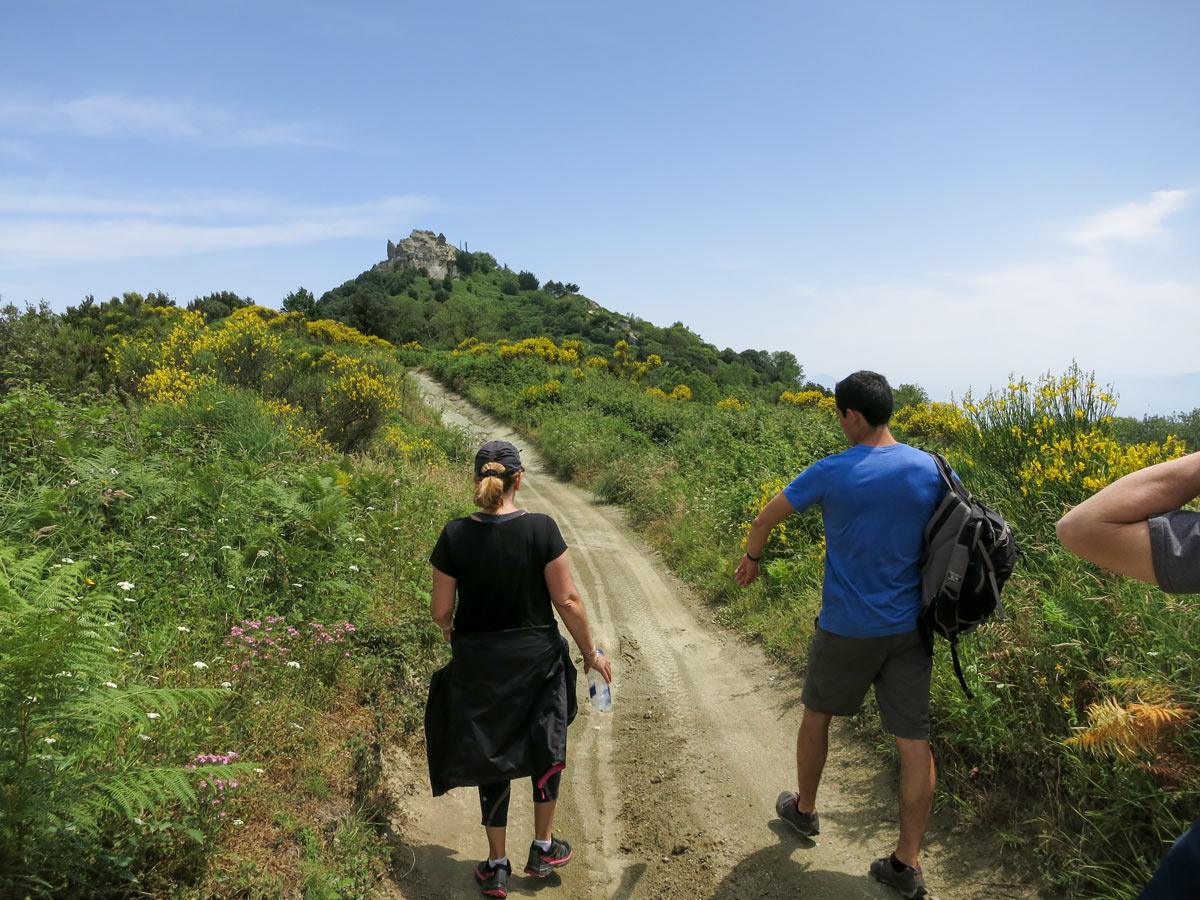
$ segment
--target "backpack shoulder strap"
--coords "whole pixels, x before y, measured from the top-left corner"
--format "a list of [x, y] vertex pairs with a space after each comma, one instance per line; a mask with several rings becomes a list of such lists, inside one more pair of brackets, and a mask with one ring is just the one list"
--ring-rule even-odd
[[951, 640], [951, 651], [954, 670], [961, 687], [967, 699], [971, 701], [974, 697], [966, 682], [958, 654], [958, 641], [957, 636]]
[[954, 472], [947, 459], [939, 452], [926, 450], [926, 452], [933, 458], [944, 483], [949, 490], [955, 493], [965, 501], [970, 502], [970, 493]]

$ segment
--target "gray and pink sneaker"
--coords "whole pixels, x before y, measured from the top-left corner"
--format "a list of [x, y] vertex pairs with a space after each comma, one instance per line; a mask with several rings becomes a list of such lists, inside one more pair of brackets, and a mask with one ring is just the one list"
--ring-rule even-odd
[[481, 861], [475, 871], [475, 877], [480, 886], [484, 896], [498, 898], [507, 898], [507, 881], [511, 871], [511, 865], [507, 863], [494, 867], [490, 866], [488, 860]]
[[543, 850], [535, 843], [531, 843], [528, 861], [524, 870], [526, 874], [541, 878], [548, 876], [553, 869], [566, 865], [572, 857], [572, 851], [568, 842], [552, 836], [549, 850]]

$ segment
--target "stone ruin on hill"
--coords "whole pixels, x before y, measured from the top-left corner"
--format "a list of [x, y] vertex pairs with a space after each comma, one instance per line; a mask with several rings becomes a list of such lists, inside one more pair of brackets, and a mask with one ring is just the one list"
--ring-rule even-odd
[[444, 278], [448, 273], [452, 277], [457, 275], [455, 264], [457, 249], [452, 245], [447, 243], [444, 234], [435, 234], [431, 231], [414, 229], [408, 238], [402, 240], [397, 244], [389, 240], [387, 244], [387, 259], [373, 267], [373, 271], [392, 272], [399, 270], [424, 268], [431, 278]]

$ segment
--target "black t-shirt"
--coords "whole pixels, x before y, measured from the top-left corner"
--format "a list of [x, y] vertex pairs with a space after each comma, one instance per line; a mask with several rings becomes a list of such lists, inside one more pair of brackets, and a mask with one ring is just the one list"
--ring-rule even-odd
[[545, 566], [565, 552], [567, 546], [554, 520], [545, 514], [517, 512], [500, 516], [476, 514], [482, 521], [467, 517], [452, 520], [446, 524], [431, 554], [431, 565], [457, 580], [457, 603], [454, 618], [454, 629], [461, 632], [491, 631], [554, 624], [552, 605], [544, 574]]

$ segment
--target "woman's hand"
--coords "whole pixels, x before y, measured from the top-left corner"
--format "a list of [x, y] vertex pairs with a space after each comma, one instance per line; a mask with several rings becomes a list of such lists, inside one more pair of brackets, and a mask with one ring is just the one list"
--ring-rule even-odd
[[593, 648], [590, 654], [584, 654], [584, 671], [585, 675], [592, 669], [596, 669], [604, 678], [606, 682], [611, 683], [611, 663], [608, 658]]

